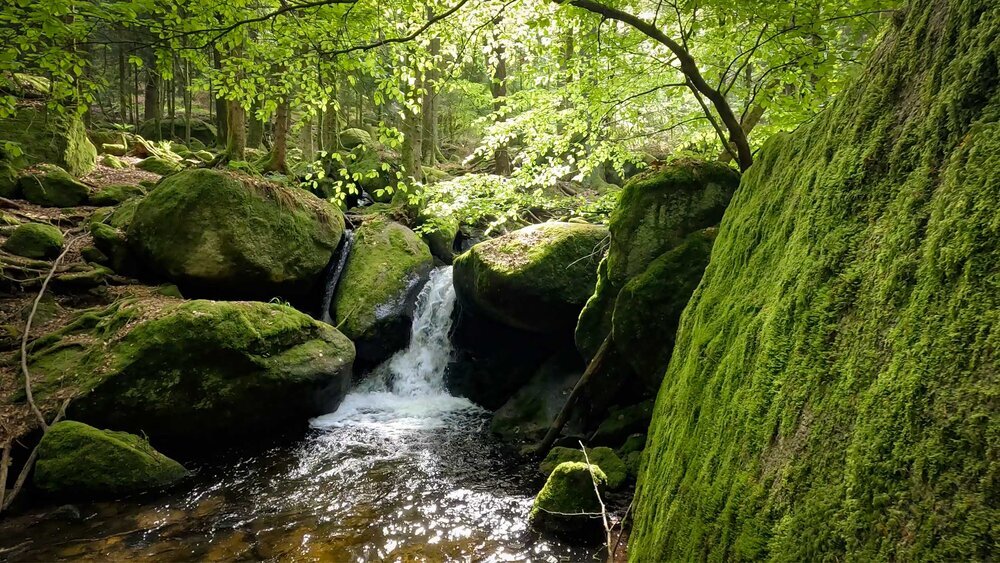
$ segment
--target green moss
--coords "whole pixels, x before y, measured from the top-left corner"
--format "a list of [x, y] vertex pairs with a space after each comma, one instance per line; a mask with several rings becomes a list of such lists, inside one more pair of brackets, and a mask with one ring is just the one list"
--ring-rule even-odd
[[675, 247], [652, 261], [643, 272], [626, 283], [619, 292], [612, 311], [612, 333], [615, 347], [647, 388], [654, 391], [658, 387], [668, 363], [674, 342], [674, 330], [690, 297], [699, 283], [708, 263], [715, 234], [715, 228], [694, 232], [684, 239]]
[[72, 207], [84, 204], [87, 200], [89, 195], [89, 187], [73, 178], [66, 170], [54, 165], [40, 164], [22, 174], [18, 182], [22, 196], [28, 201], [37, 205], [49, 207]]
[[652, 417], [653, 406], [653, 399], [621, 408], [612, 407], [609, 411], [607, 416], [600, 424], [591, 439], [591, 443], [612, 446], [620, 444], [632, 434], [646, 432]]
[[38, 223], [24, 223], [17, 227], [3, 245], [3, 249], [11, 253], [28, 258], [39, 259], [53, 258], [59, 255], [64, 243], [63, 233], [57, 228], [51, 225]]
[[339, 328], [358, 344], [359, 356], [375, 361], [385, 358], [394, 350], [404, 346], [409, 333], [410, 310], [422, 284], [433, 266], [433, 260], [427, 245], [412, 231], [401, 224], [377, 217], [368, 220], [356, 230], [353, 249], [348, 259], [331, 305], [331, 313]]
[[478, 244], [455, 260], [455, 285], [459, 298], [474, 311], [516, 328], [537, 332], [556, 332], [573, 326], [582, 307], [593, 291], [596, 280], [596, 267], [608, 236], [606, 228], [596, 225], [569, 223], [541, 223]]
[[607, 447], [587, 448], [586, 457], [581, 449], [561, 447], [553, 447], [538, 467], [542, 474], [548, 476], [560, 465], [567, 462], [586, 462], [588, 458], [590, 463], [598, 466], [605, 476], [608, 488], [613, 490], [621, 487], [625, 482], [628, 476], [626, 467], [615, 451]]
[[77, 392], [70, 413], [77, 420], [147, 433], [171, 443], [197, 437], [202, 442], [277, 430], [321, 412], [329, 404], [322, 404], [323, 392], [333, 405], [347, 391], [354, 354], [353, 343], [333, 328], [286, 306], [252, 302], [177, 301], [160, 299], [145, 301], [120, 301], [107, 309], [88, 312], [65, 328], [34, 343], [30, 365], [40, 398], [60, 388]]
[[340, 133], [340, 142], [343, 147], [350, 150], [360, 146], [370, 147], [374, 144], [370, 133], [365, 130], [357, 128], [348, 128]]
[[601, 509], [598, 491], [603, 491], [606, 484], [606, 477], [598, 466], [578, 462], [567, 462], [557, 465], [549, 476], [545, 484], [534, 500], [529, 517], [532, 525], [543, 530], [564, 535], [592, 534], [601, 531], [600, 514]]
[[16, 168], [8, 161], [0, 159], [0, 197], [4, 197], [10, 199], [14, 199], [20, 197], [20, 188], [18, 182], [18, 174]]
[[183, 169], [183, 165], [178, 161], [154, 156], [150, 156], [137, 163], [136, 168], [164, 176], [176, 173]]
[[20, 145], [24, 154], [14, 163], [21, 166], [43, 163], [49, 163], [63, 168], [74, 176], [82, 176], [90, 172], [95, 166], [97, 154], [96, 149], [87, 136], [82, 120], [72, 112], [62, 115], [32, 106], [19, 106], [13, 115], [0, 120], [0, 139], [16, 142]]
[[136, 185], [120, 184], [106, 186], [100, 189], [90, 196], [90, 200], [91, 204], [101, 206], [112, 206], [117, 205], [129, 199], [145, 195], [145, 190], [141, 187]]
[[861, 77], [823, 113], [793, 133], [769, 140], [745, 176], [720, 228], [709, 267], [682, 318], [673, 357], [659, 394], [639, 483], [629, 557], [636, 561], [701, 560], [969, 561], [991, 559], [996, 550], [998, 449], [996, 390], [1000, 388], [1000, 253], [996, 179], [1000, 173], [1000, 15], [988, 0], [917, 0], [900, 16]]
[[343, 216], [338, 210], [304, 191], [207, 169], [189, 169], [167, 178], [137, 203], [134, 215], [127, 228], [128, 242], [136, 257], [145, 267], [182, 287], [186, 293], [234, 298], [268, 299], [278, 296], [288, 299], [302, 298], [313, 290], [339, 241], [344, 227]]
[[188, 472], [180, 464], [155, 450], [141, 437], [131, 434], [98, 429], [76, 421], [62, 421], [52, 426], [41, 440], [34, 477], [35, 485], [49, 494], [95, 497], [133, 493], [170, 484], [186, 476]]
[[100, 158], [100, 164], [107, 167], [117, 170], [125, 169], [128, 165], [119, 157], [118, 153], [125, 154], [127, 148], [122, 145], [102, 145], [102, 150], [105, 154]]

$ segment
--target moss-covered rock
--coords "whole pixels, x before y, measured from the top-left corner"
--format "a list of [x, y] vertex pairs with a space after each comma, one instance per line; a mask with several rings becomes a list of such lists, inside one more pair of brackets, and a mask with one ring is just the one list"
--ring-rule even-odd
[[[583, 367], [575, 349], [567, 348], [556, 354], [542, 365], [526, 384], [495, 412], [491, 424], [491, 431], [506, 441], [517, 442], [536, 442], [542, 439], [565, 403], [567, 397], [582, 373]], [[576, 427], [575, 421], [569, 421], [568, 428]]]
[[108, 224], [93, 221], [90, 225], [90, 232], [94, 242], [94, 248], [106, 257], [106, 261], [100, 263], [107, 265], [117, 272], [125, 274], [134, 272], [134, 266], [124, 232]]
[[[100, 151], [104, 156], [101, 160], [101, 164], [114, 168], [119, 169], [124, 167], [122, 161], [117, 158], [125, 155], [128, 151], [128, 145], [121, 143], [104, 143], [100, 145]], [[114, 158], [106, 158], [108, 157], [116, 157]]]
[[68, 389], [76, 395], [68, 413], [76, 420], [146, 434], [176, 449], [188, 449], [233, 438], [250, 438], [304, 424], [309, 417], [334, 409], [349, 387], [354, 351], [353, 344], [335, 329], [287, 306], [256, 302], [181, 301], [165, 298], [120, 301], [105, 309], [86, 312], [67, 327], [34, 343], [29, 360], [37, 395], [42, 398], [58, 389]]
[[18, 98], [33, 99], [38, 99], [47, 97], [51, 92], [51, 81], [47, 78], [40, 76], [22, 73], [4, 73], [0, 78], [0, 91], [11, 94]]
[[114, 206], [134, 197], [140, 197], [145, 195], [145, 190], [141, 187], [136, 185], [122, 184], [104, 186], [90, 195], [90, 203], [99, 206]]
[[355, 243], [346, 264], [331, 304], [331, 315], [339, 328], [357, 344], [359, 358], [378, 363], [406, 344], [416, 298], [433, 265], [433, 260], [427, 245], [412, 231], [403, 225], [380, 217], [376, 217], [366, 221], [355, 233]]
[[349, 150], [360, 146], [369, 147], [373, 147], [373, 141], [370, 133], [365, 130], [357, 128], [348, 128], [340, 133], [340, 143], [344, 148]]
[[38, 223], [24, 223], [15, 228], [12, 234], [3, 245], [4, 250], [16, 255], [34, 259], [44, 259], [57, 257], [60, 252], [64, 243], [64, 238], [62, 233], [58, 228], [51, 225]]
[[421, 236], [427, 244], [433, 256], [448, 264], [453, 262], [455, 252], [454, 248], [460, 225], [458, 220], [450, 215], [442, 217], [426, 217], [422, 223]]
[[589, 457], [589, 462], [599, 467], [606, 477], [606, 483], [609, 489], [617, 489], [625, 483], [628, 477], [626, 466], [614, 451], [607, 447], [587, 448], [586, 457], [581, 449], [562, 447], [553, 447], [539, 465], [539, 471], [544, 475], [549, 476], [556, 467], [563, 463], [570, 462], [585, 462]]
[[0, 159], [0, 197], [12, 199], [20, 197], [20, 189], [18, 181], [18, 171], [11, 163], [4, 159]]
[[121, 170], [126, 168], [127, 164], [120, 158], [112, 154], [104, 154], [100, 159], [100, 165], [111, 168], [117, 170]]
[[[643, 274], [657, 258], [680, 245], [693, 233], [717, 225], [739, 182], [739, 175], [728, 166], [716, 162], [682, 161], [640, 175], [627, 182], [609, 223], [610, 241], [607, 257], [601, 265], [595, 291], [580, 316], [576, 331], [577, 346], [586, 359], [592, 358], [611, 329], [616, 300], [622, 288], [632, 279]], [[693, 247], [677, 259], [692, 258], [696, 261], [688, 268], [684, 262], [674, 262], [672, 268], [683, 274], [683, 280], [661, 280], [665, 284], [677, 284], [674, 288], [664, 288], [665, 309], [651, 314], [663, 316], [678, 316], [692, 289], [697, 283], [708, 257], [697, 252], [710, 250], [710, 235], [688, 242]], [[669, 351], [670, 346], [661, 344], [648, 351]], [[661, 334], [674, 332], [661, 324], [656, 329]], [[645, 377], [658, 383], [658, 376]], [[626, 329], [630, 331], [642, 330], [638, 326]], [[647, 363], [657, 364], [655, 359]], [[700, 242], [709, 242], [707, 247]]]
[[84, 184], [78, 181], [65, 170], [58, 166], [47, 164], [39, 164], [23, 172], [18, 181], [21, 196], [28, 201], [37, 205], [49, 207], [72, 207], [84, 204], [89, 198], [89, 188]]
[[190, 169], [168, 177], [137, 204], [134, 217], [127, 227], [128, 243], [139, 261], [150, 271], [178, 284], [187, 295], [208, 295], [229, 298], [269, 299], [278, 295], [288, 300], [303, 298], [314, 289], [340, 240], [344, 226], [343, 217], [338, 210], [305, 191], [213, 170]]
[[639, 481], [629, 555], [635, 561], [709, 560], [984, 561], [995, 557], [1000, 419], [996, 415], [1000, 373], [1000, 201], [997, 197], [1000, 174], [1000, 14], [991, 0], [914, 0], [897, 16], [864, 72], [823, 112], [793, 132], [770, 139], [757, 154], [721, 224], [710, 263], [681, 320], [673, 357], [659, 392]]
[[47, 163], [59, 166], [74, 176], [80, 177], [90, 172], [95, 167], [97, 155], [96, 149], [87, 136], [83, 122], [73, 111], [62, 115], [32, 106], [18, 106], [13, 114], [0, 120], [0, 138], [20, 144], [23, 154], [14, 162], [19, 166]]
[[[160, 119], [158, 125], [156, 120], [147, 120], [140, 125], [138, 132], [144, 138], [155, 140], [172, 140], [186, 142], [185, 136], [187, 129], [187, 121], [181, 117], [173, 119]], [[202, 148], [216, 143], [217, 133], [215, 127], [201, 119], [190, 119], [190, 138], [195, 139], [202, 144]]]
[[40, 489], [50, 494], [91, 498], [127, 494], [164, 486], [183, 478], [188, 473], [183, 466], [153, 449], [147, 441], [133, 434], [98, 429], [83, 423], [74, 421], [64, 421], [54, 424], [40, 441], [33, 483]]
[[638, 477], [639, 472], [647, 438], [646, 434], [635, 434], [628, 437], [622, 446], [616, 452], [625, 464], [629, 477], [634, 479]]
[[630, 436], [639, 433], [645, 433], [652, 417], [654, 403], [651, 399], [639, 403], [621, 408], [612, 407], [591, 438], [590, 443], [608, 446], [615, 446], [620, 444]]
[[580, 536], [588, 538], [603, 531], [600, 500], [597, 494], [605, 489], [607, 479], [599, 467], [580, 462], [565, 462], [555, 467], [549, 475], [545, 484], [534, 500], [529, 517], [533, 526], [544, 531], [564, 536]]
[[184, 168], [180, 161], [156, 156], [149, 156], [136, 164], [136, 168], [164, 176], [178, 172]]
[[606, 228], [596, 225], [552, 222], [533, 225], [478, 244], [455, 260], [454, 271], [456, 291], [462, 303], [475, 313], [485, 315], [513, 327], [534, 332], [554, 332], [572, 328], [582, 307], [593, 291], [596, 278], [596, 270], [608, 233]]

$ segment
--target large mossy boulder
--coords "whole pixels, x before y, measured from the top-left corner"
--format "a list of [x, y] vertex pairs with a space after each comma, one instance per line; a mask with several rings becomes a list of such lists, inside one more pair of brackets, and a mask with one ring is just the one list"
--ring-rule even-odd
[[97, 150], [88, 137], [82, 120], [73, 112], [62, 114], [29, 105], [16, 107], [14, 114], [0, 120], [0, 139], [19, 143], [23, 154], [17, 158], [15, 163], [19, 166], [47, 163], [61, 167], [74, 176], [81, 177], [93, 170], [96, 164]]
[[50, 393], [67, 389], [76, 394], [68, 415], [89, 424], [141, 433], [174, 450], [196, 449], [233, 439], [250, 439], [304, 425], [308, 418], [334, 409], [349, 388], [355, 346], [337, 330], [287, 306], [261, 302], [185, 301], [161, 297], [122, 300], [104, 309], [87, 312], [62, 329], [34, 343], [29, 360], [37, 396], [43, 400]]
[[613, 403], [637, 402], [654, 395], [670, 357], [677, 324], [687, 302], [699, 282], [710, 257], [715, 230], [739, 182], [739, 175], [723, 163], [686, 160], [676, 162], [635, 177], [625, 184], [620, 201], [610, 218], [610, 243], [607, 255], [598, 268], [598, 278], [594, 292], [579, 316], [575, 332], [577, 347], [587, 361], [593, 359], [604, 341], [610, 337], [600, 369], [586, 392], [583, 402], [596, 416]]
[[607, 478], [599, 467], [581, 462], [566, 462], [558, 465], [551, 471], [545, 484], [534, 500], [529, 516], [531, 524], [538, 529], [559, 536], [593, 540], [603, 532], [600, 495], [606, 489]]
[[[157, 127], [157, 120], [147, 120], [140, 125], [138, 132], [143, 138], [154, 140], [171, 140], [183, 142], [189, 141], [185, 137], [187, 129], [187, 121], [181, 117], [173, 119], [160, 119]], [[204, 146], [210, 146], [216, 144], [217, 133], [215, 127], [201, 119], [190, 119], [190, 138], [195, 139]]]
[[65, 170], [58, 166], [47, 164], [39, 164], [23, 172], [18, 181], [21, 196], [26, 200], [37, 205], [48, 207], [72, 207], [82, 205], [88, 201], [89, 189], [86, 185], [77, 180]]
[[346, 149], [351, 150], [360, 147], [364, 147], [368, 148], [373, 147], [374, 143], [370, 133], [364, 129], [354, 128], [349, 128], [342, 131], [339, 136], [341, 145]]
[[380, 362], [406, 345], [417, 295], [433, 267], [433, 259], [427, 246], [415, 233], [403, 225], [380, 217], [372, 217], [355, 231], [355, 241], [332, 300], [330, 313], [336, 324], [357, 346], [359, 358], [372, 363]]
[[58, 228], [51, 225], [38, 223], [24, 223], [15, 228], [12, 234], [3, 245], [3, 250], [19, 256], [35, 259], [49, 259], [58, 256], [64, 244], [64, 238], [62, 233]]
[[532, 225], [473, 246], [469, 251], [454, 260], [455, 289], [461, 302], [475, 314], [481, 314], [515, 328], [535, 332], [549, 333], [572, 329], [583, 305], [593, 292], [596, 279], [596, 268], [607, 242], [608, 230], [602, 226], [585, 224], [552, 222]]
[[629, 556], [634, 561], [744, 560], [750, 561], [986, 561], [996, 558], [998, 510], [1000, 347], [1000, 75], [1000, 14], [993, 0], [914, 0], [894, 18], [866, 68], [824, 111], [790, 133], [771, 138], [756, 155], [719, 228], [710, 263], [681, 320], [673, 356], [658, 394], [639, 480]]
[[314, 291], [343, 233], [344, 219], [340, 211], [305, 191], [220, 171], [193, 168], [168, 177], [139, 202], [127, 231], [128, 244], [140, 263], [151, 272], [179, 285], [187, 296], [211, 296], [230, 299], [269, 299], [277, 297], [294, 300], [304, 299]]
[[62, 421], [53, 425], [41, 440], [33, 479], [36, 487], [49, 494], [65, 497], [96, 498], [134, 493], [169, 485], [187, 475], [185, 468], [175, 461], [157, 451], [142, 437], [128, 433], [101, 430], [77, 421]]

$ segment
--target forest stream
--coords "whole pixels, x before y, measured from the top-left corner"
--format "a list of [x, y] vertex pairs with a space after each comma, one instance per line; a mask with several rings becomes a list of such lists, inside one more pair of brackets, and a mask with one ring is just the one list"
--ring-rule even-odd
[[10, 560], [190, 560], [283, 559], [336, 561], [407, 560], [413, 557], [493, 561], [550, 560], [583, 560], [593, 551], [543, 538], [527, 527], [527, 515], [540, 478], [533, 467], [514, 462], [488, 430], [489, 413], [465, 399], [451, 396], [444, 388], [443, 376], [451, 351], [449, 336], [455, 299], [450, 266], [435, 270], [418, 298], [409, 345], [376, 370], [348, 396], [335, 412], [313, 419], [306, 438], [261, 453], [201, 467], [197, 476], [156, 499], [130, 498], [122, 501], [56, 509], [58, 515], [22, 528], [16, 518], [0, 529], [0, 548], [7, 549], [30, 542]]

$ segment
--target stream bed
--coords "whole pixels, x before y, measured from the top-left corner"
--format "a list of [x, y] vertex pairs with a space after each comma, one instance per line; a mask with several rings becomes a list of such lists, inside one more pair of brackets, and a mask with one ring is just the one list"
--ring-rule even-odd
[[0, 550], [12, 561], [98, 560], [215, 561], [250, 560], [303, 561], [599, 561], [599, 549], [570, 546], [532, 531], [526, 522], [533, 496], [544, 482], [534, 466], [512, 455], [489, 433], [489, 414], [465, 399], [448, 395], [442, 380], [451, 351], [448, 335], [454, 299], [450, 267], [434, 270], [418, 301], [409, 346], [377, 369], [345, 399], [336, 411], [312, 420], [310, 433], [296, 442], [251, 455], [244, 454], [198, 468], [196, 475], [165, 493], [110, 502], [48, 508], [48, 517], [26, 514], [0, 523]]

